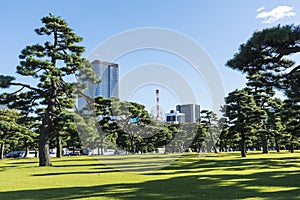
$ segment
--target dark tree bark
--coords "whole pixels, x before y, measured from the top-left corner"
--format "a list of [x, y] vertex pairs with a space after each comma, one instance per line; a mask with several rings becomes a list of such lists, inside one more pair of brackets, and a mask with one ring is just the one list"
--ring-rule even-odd
[[268, 139], [266, 135], [264, 133], [261, 138], [262, 138], [262, 144], [263, 152], [262, 153], [266, 154], [270, 153], [268, 151]]
[[4, 149], [5, 145], [3, 141], [0, 146], [0, 159], [3, 159], [4, 157]]
[[294, 153], [294, 146], [292, 142], [290, 145], [289, 151], [292, 153]]
[[104, 155], [104, 150], [103, 152], [104, 144], [103, 146], [104, 140], [103, 142], [104, 138], [102, 137], [101, 136], [100, 141], [101, 155]]
[[43, 120], [39, 137], [39, 166], [52, 166], [49, 153], [49, 136], [50, 128], [49, 124], [51, 124], [50, 114], [48, 108], [45, 113], [45, 116]]
[[28, 147], [26, 147], [25, 150], [24, 158], [28, 157], [29, 151]]
[[280, 146], [278, 141], [276, 137], [275, 139], [275, 144], [277, 153], [281, 152], [280, 151]]
[[242, 134], [241, 142], [240, 147], [241, 151], [241, 155], [242, 157], [246, 157], [246, 139], [244, 134]]
[[62, 139], [60, 135], [58, 134], [60, 133], [57, 133], [56, 142], [56, 149], [57, 147], [56, 156], [58, 158], [62, 158], [63, 154], [62, 156]]

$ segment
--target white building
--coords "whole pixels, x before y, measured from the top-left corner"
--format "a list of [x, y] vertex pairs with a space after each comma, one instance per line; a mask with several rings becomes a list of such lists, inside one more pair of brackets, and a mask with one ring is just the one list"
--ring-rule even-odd
[[181, 113], [178, 111], [171, 110], [169, 114], [168, 112], [166, 115], [166, 121], [167, 123], [176, 124], [183, 122], [185, 122], [185, 114]]

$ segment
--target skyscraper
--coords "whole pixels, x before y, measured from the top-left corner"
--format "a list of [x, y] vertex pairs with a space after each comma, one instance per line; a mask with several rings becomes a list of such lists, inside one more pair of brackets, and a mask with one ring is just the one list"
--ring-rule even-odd
[[105, 98], [115, 97], [119, 98], [119, 65], [117, 64], [107, 62], [103, 61], [95, 60], [92, 63], [94, 71], [99, 77], [101, 81], [99, 84], [89, 84], [88, 87], [88, 95], [95, 97], [100, 96], [101, 96]]
[[[87, 82], [87, 89], [85, 90], [85, 94], [90, 97], [93, 98], [100, 96], [107, 98], [115, 97], [119, 98], [119, 65], [114, 63], [106, 62], [107, 61], [94, 60], [92, 63], [93, 69], [98, 77], [101, 81], [100, 83], [96, 84], [90, 83], [92, 82]], [[86, 103], [86, 102], [83, 98], [79, 98], [78, 101], [78, 106], [79, 110], [83, 108]]]
[[194, 104], [187, 104], [183, 105], [178, 105], [176, 106], [176, 110], [180, 112], [180, 113], [184, 113], [185, 115], [185, 122], [191, 122], [193, 123], [198, 122], [199, 118], [200, 120], [200, 105]]

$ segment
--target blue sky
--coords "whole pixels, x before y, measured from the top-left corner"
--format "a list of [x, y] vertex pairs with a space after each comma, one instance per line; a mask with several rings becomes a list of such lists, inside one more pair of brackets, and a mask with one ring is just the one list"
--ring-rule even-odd
[[[121, 32], [136, 28], [153, 27], [175, 30], [191, 38], [199, 44], [207, 53], [216, 66], [221, 76], [226, 93], [244, 86], [245, 80], [244, 75], [225, 67], [226, 61], [231, 58], [238, 49], [239, 45], [247, 41], [254, 31], [280, 24], [300, 24], [300, 4], [298, 0], [228, 0], [224, 1], [218, 0], [203, 1], [197, 0], [142, 0], [112, 0], [76, 1], [72, 0], [56, 1], [12, 1], [1, 1], [0, 16], [1, 33], [0, 42], [0, 74], [14, 75], [15, 69], [19, 62], [18, 55], [25, 46], [42, 41], [32, 30], [41, 26], [40, 19], [51, 12], [64, 18], [77, 34], [84, 38], [83, 44], [86, 48], [85, 56], [87, 57], [96, 46], [108, 38]], [[163, 52], [145, 50], [124, 55], [114, 62], [120, 63], [121, 76], [138, 66], [149, 63], [158, 63], [170, 66], [176, 69], [183, 69], [191, 67], [177, 57]], [[155, 104], [155, 88], [161, 89], [161, 105], [167, 111], [175, 106], [177, 100], [167, 87], [153, 84], [142, 87], [134, 93], [131, 99], [146, 104], [148, 109]], [[205, 83], [200, 79], [198, 83], [192, 73], [186, 74], [192, 86], [196, 90], [197, 102], [205, 108], [210, 108], [209, 90], [205, 89]]]

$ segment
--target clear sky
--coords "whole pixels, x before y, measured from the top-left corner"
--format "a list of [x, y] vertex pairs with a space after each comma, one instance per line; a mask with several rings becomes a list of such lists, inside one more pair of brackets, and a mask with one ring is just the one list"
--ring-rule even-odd
[[[18, 55], [25, 46], [39, 42], [40, 38], [32, 30], [41, 26], [40, 19], [49, 13], [60, 16], [67, 21], [77, 34], [84, 38], [83, 44], [86, 48], [85, 56], [87, 57], [96, 46], [108, 38], [121, 32], [137, 28], [154, 27], [175, 30], [189, 37], [199, 44], [207, 53], [216, 66], [218, 71], [221, 76], [225, 91], [227, 93], [237, 88], [242, 88], [245, 83], [244, 75], [224, 66], [226, 61], [231, 58], [238, 49], [240, 44], [246, 42], [254, 31], [280, 24], [300, 24], [300, 0], [211, 0], [207, 1], [203, 0], [103, 0], [78, 1], [72, 0], [35, 1], [31, 0], [25, 1], [10, 0], [12, 1], [1, 1], [0, 16], [1, 33], [0, 42], [0, 74], [14, 75], [15, 69], [19, 62]], [[163, 52], [147, 50], [142, 50], [125, 55], [114, 61], [120, 64], [121, 77], [138, 66], [151, 63], [166, 65], [179, 71], [181, 70], [188, 71], [185, 75], [195, 91], [198, 103], [204, 108], [210, 108], [209, 92], [205, 87], [205, 81], [194, 77], [189, 65], [176, 56]], [[173, 108], [177, 102], [176, 95], [165, 86], [156, 84], [142, 86], [129, 98], [144, 104], [149, 108], [155, 105], [155, 88], [161, 89], [161, 105], [167, 111]]]

